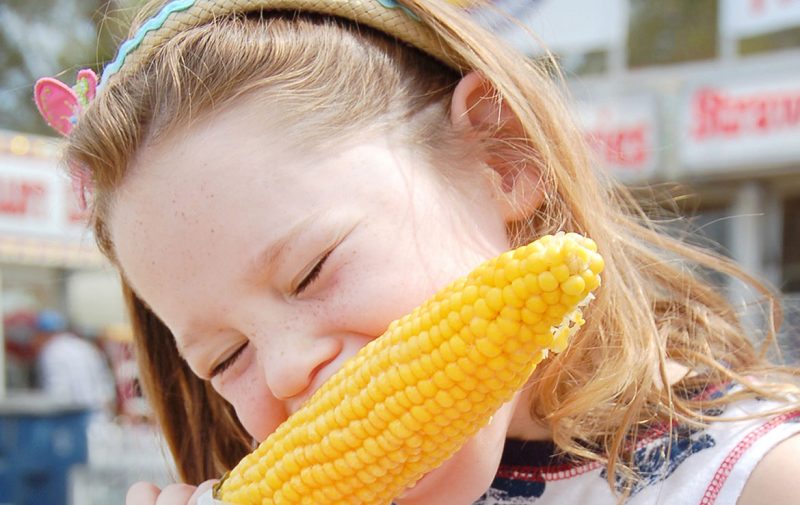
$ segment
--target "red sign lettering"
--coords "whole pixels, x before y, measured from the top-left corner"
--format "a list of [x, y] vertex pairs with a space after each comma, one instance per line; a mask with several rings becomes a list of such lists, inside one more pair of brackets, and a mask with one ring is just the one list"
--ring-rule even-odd
[[[750, 0], [749, 5], [750, 9], [750, 13], [756, 15], [762, 14], [766, 8], [767, 0]], [[778, 3], [780, 7], [785, 7], [797, 2], [800, 0], [779, 0]]]
[[46, 185], [43, 182], [8, 178], [10, 179], [0, 179], [0, 215], [26, 217], [40, 219], [47, 217]]
[[783, 130], [800, 127], [800, 90], [739, 96], [730, 96], [724, 91], [711, 88], [698, 90], [693, 98], [692, 109], [694, 120], [692, 134], [698, 141], [714, 137], [725, 137], [732, 138], [754, 133], [764, 135]]
[[648, 124], [641, 123], [632, 126], [610, 130], [597, 129], [586, 133], [587, 140], [603, 162], [610, 166], [637, 171], [642, 170], [646, 163], [650, 150], [648, 144]]

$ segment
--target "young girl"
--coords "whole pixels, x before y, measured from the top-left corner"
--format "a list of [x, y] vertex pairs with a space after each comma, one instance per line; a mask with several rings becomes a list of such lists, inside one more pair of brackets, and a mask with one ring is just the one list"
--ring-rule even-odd
[[564, 352], [540, 364], [529, 383], [463, 449], [395, 500], [398, 505], [449, 505], [543, 503], [795, 504], [793, 485], [800, 470], [797, 389], [785, 376], [796, 371], [767, 364], [719, 290], [695, 275], [699, 266], [720, 270], [768, 291], [728, 262], [659, 233], [623, 189], [598, 175], [552, 79], [552, 65], [539, 66], [477, 26], [454, 0], [177, 0], [148, 4], [69, 136], [65, 160], [92, 195], [93, 224], [99, 246], [120, 271], [135, 331], [144, 383], [184, 482], [161, 489], [142, 482], [128, 492], [127, 505], [190, 504], [301, 405], [351, 355], [442, 286], [501, 252], [562, 229], [592, 236], [607, 262], [602, 287], [586, 315], [588, 321]]

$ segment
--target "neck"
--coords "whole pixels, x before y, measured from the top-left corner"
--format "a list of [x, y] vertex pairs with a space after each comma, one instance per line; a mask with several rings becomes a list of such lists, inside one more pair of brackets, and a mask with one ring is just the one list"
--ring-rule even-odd
[[516, 406], [507, 430], [507, 438], [511, 438], [525, 440], [551, 440], [552, 437], [549, 428], [539, 421], [531, 417], [530, 410], [533, 400], [531, 396], [530, 389], [524, 389], [518, 395]]

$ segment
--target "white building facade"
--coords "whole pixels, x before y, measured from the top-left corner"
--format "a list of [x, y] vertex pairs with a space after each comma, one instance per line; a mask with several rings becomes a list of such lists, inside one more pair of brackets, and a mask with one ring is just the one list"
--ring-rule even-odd
[[[718, 249], [738, 262], [750, 273], [768, 281], [782, 294], [786, 320], [781, 336], [787, 360], [800, 361], [800, 44], [743, 55], [741, 40], [800, 29], [800, 0], [717, 0], [718, 18], [709, 20], [709, 29], [717, 32], [716, 57], [684, 63], [627, 68], [626, 61], [629, 28], [632, 0], [542, 0], [527, 2], [526, 21], [548, 44], [547, 31], [561, 34], [553, 38], [552, 51], [566, 62], [575, 54], [597, 49], [606, 55], [605, 72], [568, 77], [568, 83], [578, 102], [576, 114], [583, 125], [601, 166], [633, 187], [679, 183], [691, 198], [695, 222], [709, 238], [721, 244]], [[583, 33], [569, 39], [570, 19], [598, 10], [600, 3], [605, 11], [588, 17], [603, 25], [594, 35]], [[728, 292], [735, 302], [752, 303], [757, 296], [728, 280]], [[510, 38], [519, 46], [519, 32], [509, 32]], [[594, 45], [586, 47], [585, 40], [592, 40]]]

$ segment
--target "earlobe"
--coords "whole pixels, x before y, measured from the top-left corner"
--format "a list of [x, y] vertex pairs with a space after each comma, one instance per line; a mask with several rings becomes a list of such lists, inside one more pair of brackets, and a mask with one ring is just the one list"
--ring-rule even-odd
[[518, 164], [505, 168], [499, 168], [498, 164], [489, 163], [488, 177], [492, 193], [500, 206], [505, 221], [509, 223], [524, 220], [533, 216], [543, 203], [546, 193], [540, 173], [539, 168], [531, 168], [530, 162], [523, 167]]
[[[452, 96], [450, 113], [452, 125], [468, 136], [468, 141], [476, 141], [488, 138], [489, 149], [485, 157], [484, 161], [489, 170], [487, 176], [493, 194], [500, 205], [506, 222], [519, 221], [532, 216], [543, 202], [545, 195], [540, 169], [533, 158], [528, 155], [530, 149], [520, 144], [521, 139], [525, 138], [524, 130], [516, 116], [503, 103], [494, 87], [478, 73], [470, 72], [462, 78], [456, 87]], [[492, 138], [498, 142], [491, 142]]]

